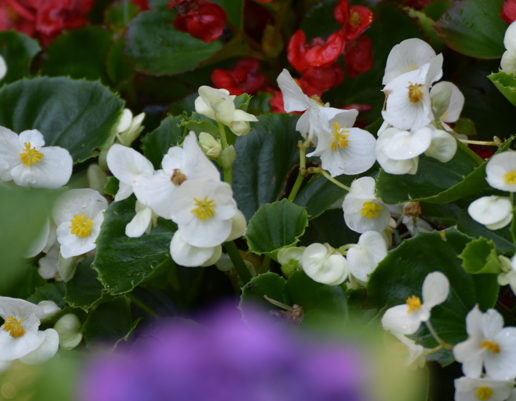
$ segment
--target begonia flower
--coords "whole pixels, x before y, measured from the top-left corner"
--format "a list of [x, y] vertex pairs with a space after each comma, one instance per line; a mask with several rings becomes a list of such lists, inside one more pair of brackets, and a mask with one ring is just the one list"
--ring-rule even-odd
[[409, 297], [405, 304], [392, 307], [387, 310], [382, 318], [382, 325], [384, 329], [396, 333], [406, 335], [415, 333], [419, 328], [422, 322], [427, 322], [430, 318], [432, 308], [444, 302], [448, 296], [449, 292], [449, 282], [447, 278], [443, 273], [437, 271], [428, 274], [423, 282], [422, 289], [422, 299], [414, 295]]
[[220, 244], [210, 247], [198, 247], [191, 245], [183, 239], [181, 229], [175, 232], [170, 245], [170, 253], [173, 260], [178, 264], [185, 267], [208, 266], [216, 263], [222, 254], [222, 248]]
[[4, 144], [0, 148], [0, 179], [4, 181], [9, 181], [13, 180], [18, 185], [28, 187], [45, 188], [52, 189], [59, 188], [68, 183], [72, 173], [73, 160], [68, 150], [60, 147], [54, 146], [45, 147], [45, 141], [43, 136], [38, 130], [32, 130], [24, 131], [19, 135], [6, 128], [0, 126], [0, 140]]
[[62, 195], [56, 202], [52, 211], [52, 215], [55, 222], [58, 227], [57, 230], [58, 241], [61, 245], [60, 253], [65, 258], [81, 255], [96, 248], [95, 242], [100, 232], [100, 227], [104, 219], [103, 212], [107, 209], [108, 204], [105, 198], [101, 196], [98, 192], [91, 189], [73, 189]]
[[427, 128], [431, 128], [431, 144], [425, 152], [426, 156], [434, 158], [444, 163], [450, 161], [455, 155], [458, 147], [457, 143], [457, 139], [449, 133], [448, 133], [443, 130], [434, 129], [431, 125]]
[[308, 246], [303, 252], [301, 260], [301, 264], [304, 272], [313, 280], [317, 282], [329, 285], [340, 285], [347, 278], [349, 271], [346, 260], [343, 256], [328, 245], [317, 243], [315, 243]]
[[499, 401], [506, 401], [514, 387], [514, 382], [511, 380], [494, 380], [490, 378], [479, 378], [462, 377], [454, 380], [455, 392], [454, 401], [476, 401], [480, 400]]
[[220, 155], [222, 149], [221, 145], [221, 141], [216, 139], [211, 135], [205, 132], [201, 132], [199, 135], [199, 143], [200, 145], [206, 153], [207, 157], [216, 158]]
[[335, 62], [342, 52], [345, 42], [341, 35], [336, 33], [330, 35], [326, 41], [312, 45], [310, 49], [305, 54], [305, 59], [308, 65], [315, 69], [322, 69], [328, 67]]
[[385, 152], [386, 147], [400, 130], [392, 127], [387, 129], [380, 135], [378, 135], [375, 146], [375, 153], [377, 161], [384, 171], [390, 174], [398, 175], [409, 174], [416, 174], [418, 166], [419, 160], [418, 156], [404, 160], [395, 160], [388, 157]]
[[505, 198], [496, 196], [484, 196], [471, 203], [468, 208], [468, 212], [472, 219], [479, 223], [484, 225], [491, 230], [497, 230], [502, 228], [509, 224], [512, 220], [512, 210], [513, 208], [512, 203], [509, 198]]
[[183, 15], [178, 14], [174, 22], [174, 28], [182, 32], [187, 32], [193, 37], [207, 43], [213, 42], [222, 35], [227, 17], [225, 11], [220, 5], [206, 1], [203, 1], [198, 3], [197, 9], [192, 10]]
[[249, 56], [238, 61], [233, 67], [231, 71], [220, 69], [214, 69], [211, 74], [211, 78], [216, 87], [228, 90], [230, 94], [238, 96], [244, 93], [255, 94], [262, 86], [265, 80], [265, 75], [258, 73], [261, 63], [256, 59]]
[[494, 188], [503, 191], [512, 192], [516, 192], [516, 151], [506, 151], [493, 155], [486, 165], [486, 180], [489, 185]]
[[345, 40], [354, 40], [358, 38], [362, 33], [372, 25], [373, 21], [373, 15], [372, 11], [368, 8], [364, 6], [358, 5], [353, 6], [349, 7], [347, 21], [344, 27], [339, 32]]
[[306, 37], [305, 33], [301, 30], [297, 30], [292, 36], [289, 41], [287, 48], [287, 56], [289, 63], [293, 66], [296, 71], [301, 72], [305, 70], [308, 66], [305, 56], [307, 49], [306, 41]]
[[50, 318], [54, 316], [59, 312], [61, 311], [61, 309], [54, 301], [48, 300], [44, 300], [36, 304], [42, 309], [44, 313], [41, 319], [41, 320], [45, 320]]
[[126, 226], [125, 231], [126, 236], [133, 238], [137, 238], [141, 237], [145, 233], [150, 234], [151, 228], [157, 224], [158, 215], [153, 212], [151, 208], [144, 205], [139, 201], [137, 199], [135, 206], [136, 215], [133, 218]]
[[455, 345], [453, 349], [453, 353], [456, 360], [462, 364], [462, 370], [465, 375], [472, 378], [480, 378], [483, 366], [489, 378], [499, 380], [513, 380], [516, 376], [516, 327], [503, 328], [504, 323], [502, 315], [494, 309], [488, 309], [486, 313], [482, 313], [477, 305], [466, 315], [466, 330], [469, 336], [466, 340]]
[[[442, 121], [450, 123], [456, 122], [459, 118], [465, 102], [464, 96], [457, 86], [450, 82], [442, 81], [433, 86], [430, 92], [431, 101], [435, 119], [439, 119]], [[437, 114], [436, 116], [436, 110], [440, 110]]]
[[75, 314], [69, 313], [64, 315], [55, 323], [54, 328], [59, 334], [59, 347], [64, 350], [71, 350], [77, 346], [82, 340], [83, 336], [80, 330], [82, 325], [78, 317]]
[[[502, 271], [497, 278], [498, 284], [502, 286], [506, 285], [510, 285], [510, 287], [513, 293], [516, 294], [516, 257], [513, 257], [511, 261], [508, 263], [508, 259], [500, 254], [499, 258], [501, 261]], [[507, 267], [504, 267], [507, 263], [511, 268], [507, 271]]]
[[374, 231], [367, 231], [360, 236], [357, 244], [350, 247], [347, 252], [346, 258], [350, 272], [356, 279], [364, 283], [368, 281], [368, 276], [375, 270], [377, 266], [387, 255], [387, 245], [381, 233]]
[[345, 59], [345, 63], [347, 74], [351, 77], [355, 77], [371, 69], [373, 65], [372, 44], [371, 39], [365, 36], [361, 36], [357, 41], [355, 46], [351, 46], [347, 52]]
[[516, 25], [513, 21], [509, 26], [506, 31], [504, 37], [504, 47], [509, 51], [514, 54], [516, 54]]

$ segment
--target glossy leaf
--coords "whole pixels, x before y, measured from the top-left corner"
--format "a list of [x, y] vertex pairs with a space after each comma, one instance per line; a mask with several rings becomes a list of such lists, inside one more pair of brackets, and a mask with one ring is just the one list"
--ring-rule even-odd
[[65, 293], [65, 284], [61, 282], [55, 282], [51, 283], [47, 283], [42, 286], [37, 288], [35, 292], [26, 300], [37, 305], [40, 301], [49, 300], [54, 302], [62, 309], [66, 307], [67, 305], [64, 299]]
[[493, 273], [497, 274], [501, 272], [500, 263], [496, 252], [494, 243], [483, 238], [472, 241], [466, 245], [463, 251], [458, 257], [463, 260], [463, 265], [464, 269], [467, 273], [474, 274]]
[[125, 235], [125, 227], [135, 215], [135, 197], [123, 201], [112, 203], [105, 212], [100, 234], [96, 240], [97, 250], [94, 262], [91, 267], [99, 273], [98, 277], [107, 291], [112, 295], [122, 294], [130, 291], [152, 274], [157, 267], [168, 258], [170, 243], [176, 227], [171, 221], [160, 219], [149, 235], [145, 234], [139, 238], [130, 238]]
[[344, 220], [342, 207], [338, 209], [331, 209], [326, 211], [314, 219], [309, 220], [309, 225], [306, 230], [300, 241], [302, 245], [307, 246], [313, 243], [326, 243], [335, 248], [339, 248], [340, 246], [352, 243], [357, 243], [359, 238], [360, 234], [355, 232], [348, 228]]
[[41, 49], [37, 40], [33, 39], [14, 31], [4, 31], [0, 33], [0, 54], [5, 60], [7, 67], [7, 72], [4, 78], [0, 81], [0, 85], [8, 83], [30, 76], [30, 67], [34, 57]]
[[153, 164], [155, 169], [161, 168], [161, 164], [163, 157], [168, 151], [170, 147], [178, 145], [182, 140], [185, 130], [179, 127], [183, 117], [177, 116], [168, 116], [163, 120], [158, 128], [152, 132], [146, 135], [142, 139], [142, 149], [144, 154]]
[[267, 272], [251, 279], [252, 280], [242, 288], [242, 293], [239, 308], [245, 317], [246, 313], [250, 312], [255, 308], [262, 308], [268, 310], [280, 310], [280, 308], [272, 304], [265, 299], [264, 296], [265, 295], [272, 299], [284, 303], [284, 297], [283, 293], [286, 282], [285, 279], [277, 274], [271, 272]]
[[488, 76], [488, 77], [494, 84], [497, 88], [512, 104], [516, 106], [516, 79], [513, 74], [508, 74], [502, 71], [497, 72], [499, 73], [494, 73]]
[[65, 148], [70, 152], [75, 163], [83, 161], [97, 155], [96, 149], [104, 147], [111, 143], [115, 135], [115, 131], [122, 114], [124, 103], [119, 97], [97, 82], [91, 82], [60, 77], [58, 78], [37, 78], [30, 80], [22, 80], [5, 86], [0, 89], [0, 125], [19, 133], [25, 130], [36, 129], [42, 133], [45, 139], [46, 146], [59, 146]]

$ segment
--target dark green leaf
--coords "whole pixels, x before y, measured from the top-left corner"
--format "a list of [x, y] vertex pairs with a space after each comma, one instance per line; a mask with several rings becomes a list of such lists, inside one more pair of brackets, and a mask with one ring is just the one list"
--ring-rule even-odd
[[259, 92], [254, 96], [253, 96], [249, 104], [249, 108], [247, 111], [252, 114], [258, 116], [267, 113], [271, 112], [270, 100], [273, 96], [269, 93], [265, 92]]
[[359, 238], [360, 234], [349, 229], [344, 221], [342, 208], [339, 208], [326, 211], [317, 217], [309, 221], [309, 225], [300, 240], [302, 245], [308, 246], [313, 243], [327, 243], [334, 248], [338, 248], [343, 245], [353, 243], [357, 243]]
[[267, 272], [251, 279], [251, 281], [242, 288], [242, 293], [239, 308], [245, 317], [246, 313], [254, 308], [259, 307], [268, 310], [279, 310], [280, 308], [267, 301], [264, 297], [264, 294], [273, 300], [284, 303], [284, 296], [283, 294], [286, 281], [285, 279], [277, 274], [271, 272]]
[[281, 200], [283, 201], [263, 205], [250, 220], [246, 233], [248, 242], [249, 250], [257, 254], [265, 254], [269, 256], [273, 253], [281, 248], [295, 245], [303, 234], [308, 223], [308, 217], [305, 209], [292, 203], [285, 199]]
[[119, 181], [113, 176], [109, 176], [111, 177], [108, 177], [106, 186], [104, 187], [104, 191], [105, 193], [114, 197], [118, 191], [119, 187]]
[[442, 41], [438, 37], [436, 33], [433, 28], [435, 21], [430, 17], [423, 11], [416, 10], [406, 6], [405, 10], [411, 18], [415, 19], [420, 27], [423, 31], [425, 35], [429, 38], [429, 42], [436, 51], [439, 52], [443, 49], [444, 45]]
[[497, 274], [501, 272], [500, 263], [496, 252], [494, 243], [483, 238], [471, 241], [467, 244], [463, 251], [458, 257], [463, 260], [463, 265], [464, 269], [467, 273], [474, 274], [495, 273]]
[[512, 104], [516, 106], [516, 79], [512, 73], [508, 74], [502, 71], [497, 72], [499, 73], [494, 73], [488, 76], [488, 77], [494, 84], [497, 88]]
[[454, 3], [442, 17], [434, 24], [434, 28], [441, 40], [453, 49], [463, 54], [473, 57], [487, 59], [500, 58], [505, 50], [503, 44], [504, 35], [508, 25], [500, 18], [500, 12], [503, 4], [503, 0], [463, 0]]
[[471, 120], [467, 118], [460, 118], [455, 124], [454, 131], [460, 134], [468, 135], [468, 136], [472, 135], [476, 135], [476, 132], [475, 123]]
[[124, 28], [129, 22], [132, 19], [139, 13], [139, 9], [135, 4], [128, 0], [126, 0], [112, 5], [105, 10], [104, 15], [104, 23], [112, 30], [117, 30], [120, 28]]
[[177, 74], [194, 69], [202, 62], [210, 57], [223, 47], [219, 40], [209, 43], [205, 43], [198, 39], [193, 38], [190, 34], [177, 31], [172, 24], [175, 17], [175, 12], [164, 7], [158, 10], [153, 10], [141, 13], [129, 23], [127, 32], [125, 53], [128, 60], [138, 71], [153, 75], [166, 75]]
[[423, 216], [428, 220], [440, 224], [447, 226], [453, 226], [457, 224], [460, 215], [462, 211], [461, 208], [454, 204], [442, 204], [426, 203], [422, 202], [420, 205], [421, 207]]
[[25, 130], [36, 129], [42, 133], [45, 139], [46, 146], [59, 146], [65, 148], [70, 152], [75, 163], [83, 161], [98, 154], [95, 149], [105, 147], [114, 139], [115, 129], [121, 117], [124, 105], [123, 101], [98, 82], [81, 81], [63, 77], [57, 78], [38, 78], [31, 80], [23, 80], [5, 86], [0, 89], [0, 125], [19, 133]]
[[34, 57], [41, 49], [37, 40], [33, 39], [14, 31], [4, 31], [0, 33], [0, 54], [5, 60], [7, 67], [7, 72], [5, 76], [0, 82], [0, 84], [10, 83], [30, 75], [30, 67]]
[[[193, 131], [197, 134], [204, 132], [208, 133], [216, 138], [220, 138], [220, 133], [215, 121], [210, 119], [206, 117], [193, 112], [191, 116], [183, 118], [181, 123], [179, 126], [184, 130], [188, 132]], [[228, 133], [229, 129], [225, 132]]]
[[32, 303], [37, 304], [42, 301], [49, 300], [54, 302], [62, 309], [66, 307], [67, 305], [64, 300], [65, 291], [65, 287], [64, 283], [60, 282], [55, 282], [53, 283], [48, 283], [36, 289], [35, 293], [30, 296], [27, 300]]
[[92, 266], [99, 274], [98, 278], [111, 295], [123, 294], [130, 291], [145, 280], [158, 266], [168, 258], [171, 239], [176, 228], [173, 222], [158, 218], [157, 226], [153, 228], [149, 235], [145, 234], [139, 238], [130, 238], [125, 235], [125, 227], [135, 215], [135, 197], [123, 201], [112, 203], [106, 211], [99, 235], [96, 242], [97, 250], [94, 262]]
[[146, 135], [142, 139], [142, 149], [144, 154], [153, 164], [155, 169], [159, 169], [164, 155], [168, 152], [169, 148], [173, 146], [177, 146], [182, 140], [184, 132], [184, 129], [180, 128], [179, 125], [183, 118], [179, 116], [168, 116], [163, 120], [158, 128], [152, 132]]
[[113, 84], [117, 85], [124, 81], [129, 80], [135, 75], [134, 71], [128, 65], [123, 58], [123, 51], [125, 43], [125, 39], [122, 39], [116, 43], [112, 45], [107, 55], [106, 65], [107, 73], [110, 79]]
[[342, 25], [333, 18], [333, 11], [339, 0], [321, 1], [319, 4], [311, 8], [303, 20], [301, 27], [307, 38], [307, 42], [309, 42], [316, 37], [321, 37], [326, 40], [330, 35], [336, 32], [342, 28]]
[[249, 221], [261, 205], [278, 200], [284, 190], [285, 179], [293, 167], [299, 160], [299, 153], [297, 145], [302, 136], [295, 130], [298, 116], [283, 114], [268, 114], [260, 117], [259, 121], [251, 124], [251, 131], [245, 136], [239, 137], [235, 144], [235, 149], [237, 153], [237, 157], [233, 166], [233, 187], [234, 197], [240, 209]]

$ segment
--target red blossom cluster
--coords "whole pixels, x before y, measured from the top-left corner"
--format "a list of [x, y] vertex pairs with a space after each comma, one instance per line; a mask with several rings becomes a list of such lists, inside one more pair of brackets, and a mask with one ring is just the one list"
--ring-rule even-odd
[[340, 0], [334, 9], [334, 18], [344, 26], [337, 32], [332, 34], [325, 40], [319, 37], [313, 39], [310, 43], [306, 43], [306, 34], [301, 30], [296, 31], [290, 40], [287, 49], [287, 56], [290, 63], [298, 72], [302, 72], [302, 76], [298, 81], [300, 86], [308, 96], [321, 96], [323, 91], [338, 86], [344, 78], [344, 72], [336, 61], [341, 54], [345, 54], [345, 64], [348, 75], [354, 77], [370, 69], [373, 62], [371, 48], [371, 39], [359, 36], [373, 23], [373, 15], [370, 9], [361, 5], [349, 6], [348, 0]]
[[176, 8], [177, 15], [174, 21], [174, 28], [182, 32], [188, 33], [193, 37], [199, 39], [206, 43], [212, 42], [221, 36], [223, 32], [227, 17], [225, 12], [221, 6], [207, 1], [193, 0], [173, 0], [168, 3], [168, 8]]
[[261, 88], [265, 81], [265, 75], [258, 73], [258, 71], [260, 66], [259, 61], [252, 57], [248, 57], [238, 61], [234, 66], [231, 71], [220, 69], [214, 69], [211, 75], [211, 79], [217, 88], [223, 88], [228, 90], [230, 94], [238, 96], [244, 93], [255, 94]]
[[87, 24], [85, 17], [92, 7], [95, 0], [0, 0], [0, 30], [14, 30], [33, 37], [38, 37], [43, 44], [48, 44], [65, 29], [72, 29]]
[[506, 0], [501, 11], [501, 16], [506, 22], [510, 24], [516, 20], [516, 0]]

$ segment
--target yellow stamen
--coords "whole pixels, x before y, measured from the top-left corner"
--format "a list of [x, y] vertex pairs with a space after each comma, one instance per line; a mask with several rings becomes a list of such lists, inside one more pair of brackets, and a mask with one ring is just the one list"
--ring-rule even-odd
[[181, 185], [186, 179], [186, 176], [178, 169], [174, 169], [173, 172], [173, 174], [171, 178], [172, 183], [177, 186]]
[[367, 220], [373, 217], [378, 218], [378, 211], [384, 210], [383, 209], [383, 207], [374, 203], [375, 202], [363, 202], [363, 207], [361, 211], [361, 215], [363, 216], [367, 216]]
[[475, 396], [481, 400], [484, 401], [489, 400], [494, 393], [492, 389], [488, 387], [482, 386], [483, 387], [479, 387], [475, 392]]
[[71, 218], [72, 225], [68, 228], [71, 228], [71, 234], [75, 234], [78, 237], [83, 238], [88, 237], [91, 233], [91, 229], [94, 224], [91, 220], [91, 218], [87, 219], [82, 213], [81, 216], [75, 214], [72, 220]]
[[496, 354], [500, 352], [500, 349], [498, 344], [494, 342], [487, 340], [485, 340], [481, 342], [480, 346], [493, 353], [494, 354]]
[[515, 169], [504, 174], [504, 177], [503, 177], [506, 184], [512, 185], [516, 184], [516, 173]]
[[324, 107], [324, 104], [319, 96], [315, 95], [314, 95], [310, 98], [313, 100], [318, 104], [323, 107]]
[[197, 218], [205, 221], [209, 218], [214, 217], [215, 213], [214, 209], [216, 205], [214, 200], [209, 200], [207, 196], [202, 200], [194, 199], [195, 203], [197, 207], [190, 211], [195, 214]]
[[408, 307], [408, 309], [407, 313], [410, 314], [420, 309], [421, 305], [421, 301], [419, 297], [415, 296], [412, 296], [407, 299], [406, 303]]
[[422, 84], [418, 84], [416, 85], [409, 82], [410, 85], [407, 87], [409, 91], [408, 92], [408, 96], [410, 101], [414, 104], [416, 104], [420, 102], [423, 98], [423, 93], [421, 89], [420, 88], [424, 86]]
[[347, 146], [348, 146], [349, 141], [346, 139], [350, 136], [348, 135], [343, 135], [350, 132], [345, 130], [345, 126], [341, 129], [338, 122], [335, 122], [333, 126], [334, 130], [333, 136], [335, 138], [331, 146], [332, 151], [333, 150], [337, 152], [339, 145], [341, 149], [343, 149]]
[[359, 27], [362, 22], [362, 18], [361, 18], [360, 14], [353, 10], [352, 12], [351, 10], [351, 15], [349, 16], [348, 23], [355, 29]]
[[23, 336], [25, 334], [25, 330], [21, 324], [23, 320], [23, 319], [18, 320], [12, 316], [9, 316], [7, 320], [2, 327], [3, 327], [3, 331], [9, 332], [10, 336], [14, 338], [18, 338]]
[[42, 159], [44, 155], [38, 151], [37, 151], [35, 147], [31, 149], [31, 144], [30, 142], [28, 143], [24, 143], [25, 147], [25, 149], [23, 149], [23, 153], [20, 154], [20, 157], [23, 163], [24, 164], [30, 167], [34, 164], [35, 165]]

